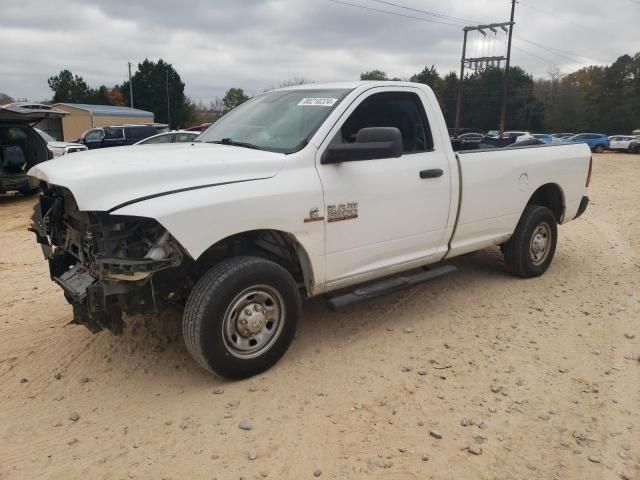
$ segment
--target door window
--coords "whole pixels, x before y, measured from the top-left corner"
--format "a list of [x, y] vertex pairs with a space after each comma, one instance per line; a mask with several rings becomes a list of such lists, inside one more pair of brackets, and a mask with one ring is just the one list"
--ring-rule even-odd
[[104, 131], [104, 138], [107, 140], [114, 140], [123, 139], [123, 130], [120, 128], [106, 128]]
[[395, 127], [399, 129], [402, 136], [404, 153], [408, 154], [429, 151], [433, 149], [433, 143], [430, 128], [420, 99], [417, 94], [407, 92], [376, 93], [363, 101], [345, 122], [335, 141], [342, 143], [354, 143], [358, 132], [363, 128], [378, 127]]
[[140, 126], [138, 127], [131, 127], [125, 128], [125, 133], [127, 138], [134, 140], [139, 140], [155, 135], [159, 132], [152, 127]]
[[95, 129], [97, 130], [92, 130], [87, 133], [86, 132], [85, 138], [84, 138], [86, 142], [98, 142], [102, 140], [104, 136], [104, 132], [99, 129]]
[[188, 133], [180, 133], [176, 135], [175, 142], [190, 142], [197, 136], [196, 134]]

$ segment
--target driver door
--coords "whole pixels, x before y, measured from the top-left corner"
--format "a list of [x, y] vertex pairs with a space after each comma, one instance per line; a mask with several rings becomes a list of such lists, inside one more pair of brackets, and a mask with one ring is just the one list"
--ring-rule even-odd
[[[326, 277], [328, 286], [337, 287], [384, 275], [441, 259], [446, 252], [445, 234], [450, 208], [451, 175], [447, 156], [444, 151], [435, 149], [428, 118], [423, 105], [426, 98], [421, 90], [408, 88], [401, 90], [387, 88], [377, 88], [364, 93], [345, 113], [318, 151], [316, 163], [323, 187], [326, 207]], [[400, 130], [403, 142], [403, 153], [401, 157], [359, 161], [350, 161], [325, 165], [321, 163], [322, 155], [328, 146], [336, 143], [353, 143], [359, 130], [370, 127], [395, 127]]]

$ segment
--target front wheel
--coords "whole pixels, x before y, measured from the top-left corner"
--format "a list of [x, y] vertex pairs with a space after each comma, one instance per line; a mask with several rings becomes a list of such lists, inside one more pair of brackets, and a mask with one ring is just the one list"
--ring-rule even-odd
[[596, 153], [600, 154], [604, 152], [605, 149], [603, 145], [597, 145], [594, 149], [595, 153]]
[[557, 221], [551, 210], [545, 207], [530, 205], [525, 208], [521, 218], [511, 239], [503, 245], [504, 259], [508, 269], [515, 275], [525, 278], [537, 277], [545, 273], [552, 261], [555, 253], [557, 242]]
[[300, 315], [301, 301], [298, 288], [290, 273], [276, 263], [257, 257], [236, 257], [224, 261], [212, 268], [198, 281], [188, 299], [183, 316], [183, 333], [186, 345], [195, 360], [204, 368], [223, 377], [234, 379], [246, 378], [262, 372], [274, 365], [285, 353], [294, 337]]

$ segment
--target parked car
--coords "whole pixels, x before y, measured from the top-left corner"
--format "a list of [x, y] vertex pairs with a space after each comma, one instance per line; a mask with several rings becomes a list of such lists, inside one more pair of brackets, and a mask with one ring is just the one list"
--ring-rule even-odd
[[516, 276], [530, 278], [544, 274], [552, 262], [556, 248], [558, 227], [584, 214], [589, 202], [586, 193], [591, 174], [591, 153], [585, 145], [573, 144], [453, 153], [443, 116], [433, 91], [427, 85], [404, 82], [347, 82], [298, 86], [259, 94], [223, 117], [194, 142], [161, 149], [131, 147], [112, 152], [88, 152], [35, 166], [29, 174], [46, 183], [31, 227], [49, 262], [51, 275], [73, 307], [74, 323], [86, 325], [93, 333], [104, 328], [121, 334], [123, 312], [154, 313], [169, 302], [185, 303], [183, 322], [184, 342], [197, 363], [209, 371], [230, 378], [246, 378], [268, 369], [282, 357], [295, 337], [303, 298], [328, 295], [328, 307], [338, 309], [454, 272], [456, 267], [441, 263], [448, 259], [501, 244], [506, 266]]
[[638, 136], [618, 135], [609, 137], [610, 144], [609, 149], [613, 151], [617, 151], [628, 152], [630, 145], [632, 141], [638, 139]]
[[146, 145], [170, 143], [176, 143], [191, 142], [201, 134], [199, 132], [185, 131], [172, 131], [152, 136], [138, 142], [134, 145]]
[[571, 137], [575, 135], [574, 133], [555, 133], [551, 135], [555, 138], [562, 139], [563, 139]]
[[609, 139], [606, 135], [602, 134], [586, 133], [575, 135], [566, 139], [567, 142], [576, 143], [585, 143], [589, 146], [592, 151], [598, 153], [602, 153], [609, 148]]
[[480, 144], [484, 138], [485, 137], [483, 134], [470, 132], [471, 133], [466, 133], [462, 134], [457, 137], [463, 144]]
[[487, 136], [493, 137], [494, 136], [499, 136], [499, 130], [491, 130], [487, 132]]
[[540, 140], [546, 144], [557, 144], [564, 143], [562, 139], [560, 138], [554, 137], [553, 135], [549, 134], [532, 134], [532, 137], [536, 139]]
[[80, 142], [85, 145], [90, 149], [103, 148], [117, 146], [121, 146], [132, 145], [146, 138], [156, 135], [166, 128], [166, 125], [160, 124], [154, 124], [152, 125], [128, 125], [116, 126], [93, 128], [83, 133]]
[[505, 131], [504, 133], [504, 137], [507, 138], [519, 138], [524, 136], [531, 137], [531, 133], [527, 131]]
[[637, 139], [632, 141], [631, 141], [629, 145], [629, 152], [632, 153], [636, 154], [640, 153], [640, 138]]
[[213, 123], [205, 123], [197, 125], [184, 129], [184, 130], [189, 131], [200, 132], [204, 131], [209, 128], [212, 124]]
[[52, 154], [54, 159], [64, 155], [71, 153], [76, 153], [82, 151], [86, 151], [88, 148], [84, 144], [70, 142], [58, 141], [46, 132], [43, 131], [35, 127], [35, 131], [47, 142], [47, 146], [49, 150]]
[[537, 139], [540, 140], [546, 144], [553, 143], [555, 138], [551, 135], [547, 134], [532, 134], [532, 137]]
[[38, 179], [27, 176], [27, 171], [32, 167], [52, 158], [53, 154], [47, 145], [47, 141], [34, 129], [33, 125], [46, 118], [62, 118], [67, 113], [46, 105], [19, 102], [0, 106], [0, 193], [5, 193], [11, 191], [18, 191], [24, 194], [30, 194], [38, 190], [39, 184]]

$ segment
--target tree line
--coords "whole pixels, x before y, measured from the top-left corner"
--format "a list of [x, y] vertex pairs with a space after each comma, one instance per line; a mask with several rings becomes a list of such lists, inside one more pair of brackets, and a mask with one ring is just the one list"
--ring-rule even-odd
[[[520, 67], [512, 67], [510, 75], [510, 93], [507, 105], [507, 129], [558, 132], [572, 132], [589, 131], [608, 133], [627, 133], [640, 127], [640, 52], [633, 56], [623, 55], [610, 66], [589, 66], [564, 76], [552, 71], [547, 79], [536, 79]], [[241, 87], [230, 88], [222, 98], [217, 98], [207, 104], [191, 101], [184, 93], [185, 85], [173, 66], [161, 59], [156, 62], [145, 59], [132, 77], [134, 107], [154, 112], [156, 121], [171, 124], [172, 128], [213, 121], [250, 98]], [[503, 90], [503, 70], [495, 66], [465, 75], [461, 127], [481, 129], [485, 131], [498, 129]], [[90, 87], [83, 78], [63, 69], [59, 74], [49, 78], [48, 83], [53, 93], [52, 102], [118, 105], [131, 106], [129, 80], [114, 86]], [[361, 73], [361, 80], [406, 80], [426, 84], [432, 88], [439, 102], [448, 125], [454, 126], [459, 82], [459, 75], [453, 71], [442, 76], [432, 64], [408, 78], [389, 77], [386, 72], [377, 69]], [[292, 78], [266, 90], [310, 82], [301, 78]]]
[[[184, 93], [185, 85], [175, 68], [170, 64], [161, 59], [156, 62], [146, 59], [137, 65], [137, 69], [130, 80], [133, 87], [133, 106], [138, 109], [154, 112], [156, 122], [170, 124], [171, 128], [185, 127], [192, 124], [211, 122], [250, 98], [241, 88], [230, 88], [222, 99], [217, 98], [207, 104], [191, 101]], [[66, 69], [48, 79], [48, 84], [53, 93], [50, 103], [83, 103], [99, 105], [131, 106], [130, 83], [128, 79], [114, 86], [102, 85], [96, 88], [91, 87], [82, 77]]]
[[[510, 74], [510, 92], [507, 107], [507, 129], [553, 132], [580, 132], [591, 131], [611, 134], [628, 133], [640, 127], [640, 52], [632, 56], [623, 54], [611, 66], [589, 66], [562, 77], [557, 71], [551, 72], [547, 79], [536, 79], [520, 67], [512, 67]], [[495, 67], [465, 75], [462, 105], [462, 127], [480, 129], [485, 131], [498, 129], [503, 91], [503, 70]], [[459, 85], [459, 75], [452, 71], [442, 77], [433, 64], [405, 80], [426, 84], [432, 88], [441, 106], [448, 126], [454, 126]], [[397, 77], [389, 78], [383, 70], [374, 70], [361, 73], [361, 80], [403, 80]]]

